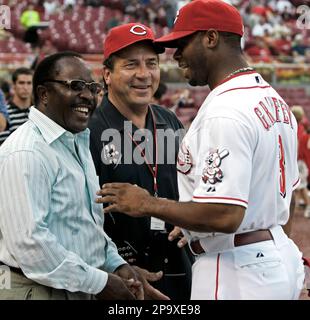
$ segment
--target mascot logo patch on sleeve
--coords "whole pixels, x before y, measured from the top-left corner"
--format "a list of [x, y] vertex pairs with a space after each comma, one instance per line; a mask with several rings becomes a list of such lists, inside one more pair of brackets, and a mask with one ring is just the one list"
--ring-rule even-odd
[[180, 148], [177, 160], [177, 170], [182, 173], [184, 174], [188, 174], [190, 171], [193, 165], [192, 157], [191, 156], [189, 151], [185, 145], [183, 142]]
[[223, 173], [220, 167], [221, 165], [222, 159], [223, 159], [229, 155], [229, 152], [226, 148], [221, 151], [217, 149], [216, 149], [214, 150], [210, 150], [208, 155], [205, 161], [206, 165], [203, 171], [202, 179], [204, 183], [209, 183], [213, 185], [219, 182], [222, 182], [223, 177]]

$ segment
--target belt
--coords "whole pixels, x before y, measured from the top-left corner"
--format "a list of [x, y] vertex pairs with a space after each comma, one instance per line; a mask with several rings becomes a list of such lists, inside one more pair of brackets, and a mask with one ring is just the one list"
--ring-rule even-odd
[[[264, 229], [266, 230], [258, 230], [235, 235], [234, 238], [234, 246], [236, 247], [245, 245], [258, 242], [270, 240], [274, 240], [271, 233], [269, 229]], [[200, 243], [200, 239], [190, 242], [190, 246], [193, 252], [198, 255], [206, 252], [202, 247]]]
[[22, 269], [10, 266], [0, 261], [0, 266], [2, 265], [7, 266], [10, 270], [11, 271], [15, 273], [17, 273], [21, 275], [24, 275], [23, 271], [22, 270]]

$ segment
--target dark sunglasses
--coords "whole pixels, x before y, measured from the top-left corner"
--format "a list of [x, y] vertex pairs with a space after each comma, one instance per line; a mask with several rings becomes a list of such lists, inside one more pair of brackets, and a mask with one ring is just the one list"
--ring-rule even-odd
[[62, 84], [66, 86], [70, 89], [77, 92], [81, 92], [82, 91], [87, 87], [92, 94], [99, 94], [103, 87], [100, 83], [94, 82], [92, 82], [88, 83], [83, 80], [58, 80], [48, 79], [43, 82], [51, 82], [58, 83]]

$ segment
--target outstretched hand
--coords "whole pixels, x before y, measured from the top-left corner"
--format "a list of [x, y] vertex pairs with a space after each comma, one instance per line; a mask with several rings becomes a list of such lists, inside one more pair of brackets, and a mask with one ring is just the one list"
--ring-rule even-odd
[[121, 265], [118, 269], [114, 271], [114, 275], [115, 274], [122, 278], [127, 287], [135, 297], [138, 300], [144, 300], [144, 292], [142, 280], [140, 274], [135, 271], [133, 267], [128, 264], [123, 264], [125, 265]]
[[140, 276], [140, 279], [142, 282], [144, 290], [144, 294], [145, 300], [170, 300], [170, 298], [169, 297], [165, 295], [157, 289], [152, 286], [149, 282], [155, 282], [161, 279], [163, 275], [163, 272], [161, 271], [155, 273], [153, 272], [149, 272], [148, 270], [141, 268], [137, 266], [132, 266], [135, 270]]
[[110, 273], [108, 273], [108, 277], [107, 282], [104, 288], [101, 292], [96, 295], [97, 300], [134, 300], [136, 299], [134, 295], [128, 288], [132, 285], [133, 281], [132, 279], [130, 280], [124, 280], [122, 279], [117, 275]]
[[184, 247], [188, 242], [186, 238], [183, 234], [181, 228], [175, 226], [173, 230], [169, 233], [168, 238], [169, 241], [172, 241], [176, 239], [181, 239], [177, 242], [177, 246], [180, 248]]
[[101, 190], [96, 193], [100, 197], [96, 199], [96, 203], [106, 203], [109, 205], [103, 210], [106, 212], [120, 212], [125, 213], [133, 217], [140, 217], [144, 216], [143, 207], [149, 204], [153, 197], [148, 193], [148, 191], [135, 185], [127, 183], [108, 183], [103, 185]]

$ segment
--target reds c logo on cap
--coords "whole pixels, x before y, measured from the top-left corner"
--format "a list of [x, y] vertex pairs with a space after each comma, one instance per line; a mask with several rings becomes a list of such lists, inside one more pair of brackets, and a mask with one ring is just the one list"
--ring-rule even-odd
[[141, 35], [141, 36], [146, 34], [147, 32], [145, 27], [141, 25], [135, 25], [131, 27], [130, 32], [136, 35]]

